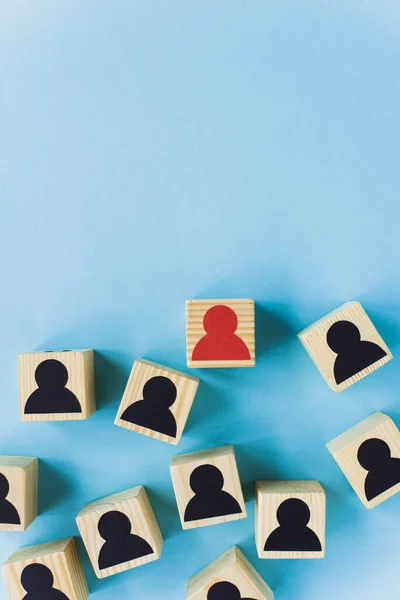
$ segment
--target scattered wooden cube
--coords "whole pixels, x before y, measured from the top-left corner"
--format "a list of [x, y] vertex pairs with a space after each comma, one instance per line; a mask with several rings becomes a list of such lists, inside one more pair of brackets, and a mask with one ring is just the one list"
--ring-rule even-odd
[[179, 444], [199, 383], [199, 379], [195, 377], [144, 359], [137, 359], [134, 364], [114, 424], [125, 428], [171, 444]]
[[20, 417], [22, 421], [82, 420], [87, 418], [96, 411], [95, 394], [94, 367], [94, 350], [65, 350], [63, 351], [49, 351], [29, 353], [19, 355], [18, 360], [20, 404]]
[[347, 302], [305, 329], [298, 334], [299, 339], [307, 351], [323, 377], [332, 389], [339, 392], [371, 373], [389, 361], [393, 356], [359, 302]]
[[239, 600], [274, 600], [274, 595], [271, 589], [243, 554], [235, 545], [189, 580], [187, 587], [187, 600]]
[[255, 365], [255, 332], [254, 299], [216, 299], [212, 300], [190, 300], [186, 302], [187, 367], [207, 368], [238, 367], [251, 367]]
[[76, 521], [95, 572], [98, 578], [104, 578], [134, 568], [159, 559], [162, 551], [163, 541], [159, 527], [144, 487], [138, 486], [93, 502], [89, 504], [78, 514]]
[[87, 600], [89, 593], [83, 569], [79, 557], [75, 540], [73, 537], [62, 539], [20, 549], [10, 556], [3, 566], [3, 573], [10, 600], [33, 599], [43, 599], [57, 598], [57, 600]]
[[6, 456], [0, 456], [0, 531], [24, 531], [36, 517], [38, 508], [38, 462], [37, 458], [28, 457]]
[[377, 412], [340, 435], [328, 443], [327, 447], [343, 472], [359, 498], [368, 509], [373, 508], [395, 494], [400, 491], [400, 433], [390, 417], [380, 412]]
[[268, 559], [315, 558], [323, 558], [325, 554], [325, 533], [326, 501], [325, 492], [318, 481], [257, 481], [256, 486], [256, 519], [255, 526], [257, 551], [260, 558]]
[[238, 471], [233, 446], [229, 445], [222, 447], [176, 456], [172, 459], [170, 470], [182, 526], [184, 530], [200, 527], [241, 519], [247, 517], [245, 505]]

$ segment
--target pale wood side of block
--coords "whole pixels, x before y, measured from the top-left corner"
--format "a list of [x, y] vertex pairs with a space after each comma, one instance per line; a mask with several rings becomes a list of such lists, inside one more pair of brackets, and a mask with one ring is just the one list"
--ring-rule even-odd
[[[392, 354], [363, 308], [360, 303], [356, 302], [347, 302], [316, 322], [298, 333], [298, 338], [308, 353], [323, 377], [330, 387], [337, 392], [342, 391], [379, 368], [392, 359]], [[331, 350], [326, 341], [327, 332], [334, 323], [341, 320], [347, 320], [355, 324], [358, 328], [361, 334], [361, 341], [369, 341], [379, 345], [386, 352], [386, 356], [344, 381], [338, 385], [335, 380], [334, 373], [334, 366], [337, 354]]]
[[[326, 495], [322, 487], [317, 481], [258, 481], [256, 485], [255, 535], [257, 551], [259, 558], [270, 559], [290, 559], [323, 558], [325, 554]], [[307, 504], [311, 514], [308, 526], [318, 536], [322, 550], [317, 552], [283, 551], [265, 551], [264, 546], [268, 537], [279, 525], [277, 518], [277, 511], [282, 502], [289, 498], [298, 498]]]
[[[92, 349], [85, 350], [54, 351], [26, 353], [18, 355], [18, 370], [20, 405], [20, 421], [34, 421], [83, 420], [89, 417], [95, 410], [94, 373], [94, 354]], [[35, 378], [35, 372], [38, 365], [48, 359], [57, 360], [64, 364], [68, 371], [68, 381], [65, 387], [71, 391], [78, 399], [82, 409], [82, 413], [59, 413], [25, 414], [24, 411], [26, 403], [30, 396], [38, 387]]]
[[[177, 456], [172, 459], [170, 469], [175, 494], [182, 526], [183, 530], [201, 527], [247, 518], [247, 514], [233, 446], [223, 446], [223, 447]], [[241, 509], [241, 513], [203, 519], [185, 522], [184, 519], [185, 510], [189, 502], [195, 495], [190, 486], [190, 477], [194, 469], [203, 464], [209, 464], [215, 466], [222, 472], [224, 479], [223, 491], [227, 492], [236, 499]]]
[[11, 555], [2, 568], [7, 589], [11, 600], [20, 600], [25, 596], [26, 592], [21, 584], [21, 574], [27, 565], [34, 563], [45, 565], [51, 570], [54, 580], [53, 588], [62, 592], [71, 600], [87, 600], [89, 594], [82, 566], [79, 559], [75, 539], [72, 537], [23, 548]]
[[326, 445], [329, 450], [363, 504], [369, 509], [373, 508], [386, 500], [400, 491], [400, 483], [397, 484], [371, 500], [367, 500], [365, 493], [365, 482], [368, 472], [359, 464], [357, 456], [358, 450], [361, 444], [366, 440], [372, 438], [376, 438], [384, 440], [390, 448], [392, 458], [400, 458], [400, 432], [390, 417], [382, 413], [377, 412], [333, 440]]
[[[115, 419], [115, 424], [132, 431], [175, 445], [179, 443], [187, 421], [199, 383], [198, 378], [165, 366], [143, 359], [137, 359], [134, 364]], [[177, 436], [173, 437], [126, 421], [121, 418], [125, 410], [134, 403], [143, 399], [143, 388], [146, 382], [156, 376], [168, 377], [175, 385], [177, 390], [177, 397], [170, 410], [175, 419], [177, 427]]]
[[37, 516], [38, 496], [38, 458], [26, 457], [0, 456], [0, 471], [7, 479], [9, 483], [9, 493], [5, 499], [14, 506], [18, 513], [20, 520], [20, 524], [12, 524], [0, 523], [0, 531], [24, 531]]
[[[142, 485], [96, 501], [89, 504], [78, 514], [76, 521], [97, 578], [104, 578], [145, 564], [159, 559], [162, 551], [163, 539], [155, 516], [149, 501], [145, 488]], [[132, 526], [131, 533], [139, 536], [148, 542], [153, 549], [154, 553], [124, 563], [100, 570], [98, 564], [99, 552], [106, 541], [99, 535], [98, 524], [101, 515], [113, 510], [121, 511], [130, 519]]]
[[[188, 300], [186, 303], [186, 332], [187, 354], [187, 365], [191, 368], [220, 368], [243, 367], [251, 367], [255, 365], [255, 322], [254, 299], [203, 299], [201, 300]], [[206, 333], [203, 324], [203, 318], [208, 309], [218, 305], [224, 305], [233, 309], [238, 317], [238, 326], [235, 334], [243, 340], [249, 351], [251, 359], [234, 361], [227, 361], [223, 360], [219, 361], [192, 361], [192, 354], [197, 343]]]

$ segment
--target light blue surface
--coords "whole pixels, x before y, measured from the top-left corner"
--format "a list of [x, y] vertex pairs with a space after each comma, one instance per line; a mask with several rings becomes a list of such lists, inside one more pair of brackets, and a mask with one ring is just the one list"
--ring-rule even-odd
[[[97, 580], [81, 544], [80, 550], [94, 599], [178, 600], [185, 597], [186, 580], [233, 544], [238, 544], [275, 591], [276, 600], [395, 600], [399, 597], [400, 531], [400, 495], [367, 512], [324, 446], [330, 439], [378, 409], [387, 412], [400, 425], [398, 360], [393, 361], [340, 395], [328, 389], [294, 334], [346, 300], [360, 299], [395, 356], [399, 351], [399, 225], [400, 9], [397, 0], [203, 1], [11, 0], [0, 5], [0, 178], [2, 274], [0, 307], [1, 379], [0, 453], [40, 457], [40, 515], [25, 533], [0, 533], [0, 562], [19, 547], [77, 533], [74, 517], [88, 501], [140, 484], [146, 485], [165, 538], [163, 557], [155, 563], [103, 580]], [[257, 303], [257, 366], [252, 369], [194, 371], [202, 380], [182, 442], [176, 448], [113, 426], [113, 420], [134, 359], [142, 356], [185, 370], [185, 300], [192, 297], [254, 297]], [[262, 561], [255, 556], [253, 481], [270, 478], [319, 479], [328, 493], [327, 553], [326, 560]], [[98, 412], [86, 422], [29, 424], [19, 422], [16, 357], [19, 352], [62, 347], [93, 347], [96, 351]], [[233, 442], [250, 514], [246, 521], [182, 532], [168, 471], [172, 455]], [[8, 597], [1, 581], [0, 598]]]

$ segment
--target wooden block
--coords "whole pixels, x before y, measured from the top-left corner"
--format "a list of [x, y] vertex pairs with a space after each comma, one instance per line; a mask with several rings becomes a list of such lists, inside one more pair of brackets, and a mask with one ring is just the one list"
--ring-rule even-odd
[[325, 492], [318, 481], [257, 481], [256, 486], [256, 516], [255, 526], [257, 551], [260, 558], [271, 559], [323, 558], [325, 554], [325, 536], [326, 502]]
[[237, 546], [234, 546], [189, 580], [187, 587], [187, 600], [274, 600], [274, 595], [271, 589], [254, 568]]
[[170, 470], [182, 526], [184, 530], [200, 527], [241, 519], [247, 517], [233, 446], [230, 445], [177, 456], [172, 459]]
[[96, 411], [95, 396], [94, 367], [94, 350], [65, 350], [63, 351], [48, 351], [23, 354], [19, 355], [18, 362], [20, 402], [20, 417], [22, 421], [82, 420], [87, 418]]
[[377, 412], [340, 435], [328, 443], [327, 447], [364, 505], [369, 509], [374, 507], [400, 491], [400, 432], [390, 417], [380, 412]]
[[251, 367], [255, 365], [255, 333], [254, 300], [250, 299], [216, 299], [212, 300], [188, 300], [186, 304], [187, 363], [189, 367], [205, 368], [239, 367]]
[[374, 371], [392, 359], [392, 355], [363, 308], [359, 302], [347, 302], [299, 333], [298, 337], [329, 386], [338, 393]]
[[162, 551], [163, 541], [159, 527], [144, 487], [140, 486], [100, 499], [89, 504], [78, 514], [76, 521], [95, 572], [98, 578], [104, 578], [145, 564], [159, 559]]
[[66, 538], [20, 549], [10, 556], [2, 568], [4, 577], [10, 600], [40, 600], [50, 599], [59, 600], [87, 600], [89, 593], [85, 577], [78, 553], [76, 543], [73, 537]]
[[172, 444], [179, 444], [199, 383], [199, 379], [195, 377], [144, 359], [137, 359], [134, 364], [115, 420], [115, 424], [135, 432]]
[[27, 457], [5, 456], [0, 456], [0, 531], [24, 531], [37, 516], [38, 504], [38, 462], [37, 458]]

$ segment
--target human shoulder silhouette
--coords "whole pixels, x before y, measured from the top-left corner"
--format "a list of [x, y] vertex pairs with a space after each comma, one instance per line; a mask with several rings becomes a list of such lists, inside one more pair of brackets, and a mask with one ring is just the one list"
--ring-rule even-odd
[[45, 565], [37, 563], [32, 563], [24, 568], [21, 574], [21, 584], [26, 593], [22, 600], [70, 600], [63, 592], [53, 587], [54, 583], [54, 576], [50, 569]]
[[365, 481], [365, 495], [368, 501], [373, 499], [399, 483], [400, 483], [400, 458], [391, 458], [391, 451], [389, 446], [384, 440], [376, 438], [371, 438], [364, 441], [358, 449], [357, 458], [361, 466], [368, 471]]
[[154, 552], [149, 543], [139, 536], [131, 533], [132, 526], [129, 518], [123, 513], [119, 511], [110, 511], [102, 515], [98, 523], [98, 530], [101, 536], [105, 541], [99, 553], [98, 564], [100, 570], [127, 562], [153, 553]]
[[5, 524], [19, 524], [21, 523], [19, 515], [17, 510], [11, 502], [7, 498], [10, 489], [9, 482], [7, 478], [4, 474], [0, 473], [0, 523]]
[[281, 503], [277, 511], [277, 518], [279, 525], [269, 536], [265, 542], [264, 551], [302, 551], [306, 552], [321, 551], [322, 549], [320, 541], [314, 531], [307, 526], [310, 519], [310, 511], [308, 505], [300, 499], [296, 498], [289, 498]]
[[41, 362], [36, 369], [35, 374], [35, 379], [38, 387], [30, 396], [25, 405], [24, 414], [69, 413], [74, 413], [83, 412], [79, 401], [72, 391], [65, 387], [68, 381], [68, 371], [64, 364], [55, 359], [48, 359]]
[[227, 306], [223, 305], [217, 305], [210, 308], [205, 314], [203, 320], [203, 326], [206, 333], [197, 343], [193, 351], [192, 356], [192, 361], [247, 360], [251, 358], [249, 350], [244, 341], [238, 336], [235, 333], [238, 326], [238, 319], [234, 310]]

